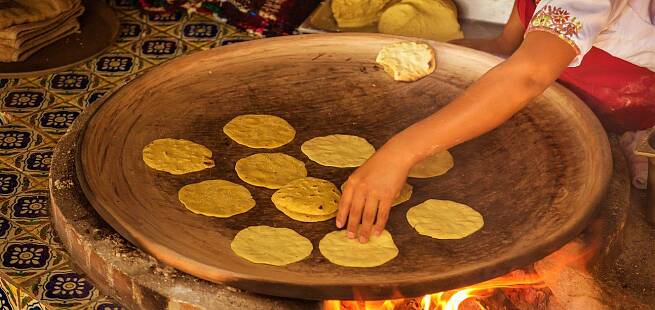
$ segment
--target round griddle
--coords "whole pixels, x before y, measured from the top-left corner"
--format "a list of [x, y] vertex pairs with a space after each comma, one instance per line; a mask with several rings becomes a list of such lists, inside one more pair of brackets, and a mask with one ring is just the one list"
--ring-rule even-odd
[[[461, 47], [431, 42], [437, 52], [437, 69], [432, 75], [413, 83], [394, 82], [375, 62], [376, 55], [383, 45], [403, 40], [393, 36], [362, 34], [329, 34], [266, 39], [227, 46], [175, 59], [144, 74], [112, 94], [104, 103], [85, 113], [93, 113], [77, 146], [77, 171], [83, 190], [92, 205], [116, 231], [160, 261], [197, 277], [264, 294], [310, 299], [374, 299], [420, 295], [469, 285], [498, 276], [541, 258], [566, 243], [582, 230], [606, 187], [611, 171], [611, 156], [605, 132], [587, 107], [563, 87], [554, 85], [501, 127], [481, 137], [451, 149], [456, 165], [446, 175], [428, 179], [409, 179], [415, 190], [409, 201], [392, 209], [388, 227], [400, 251], [399, 257], [377, 268], [348, 268], [330, 264], [318, 251], [318, 241], [327, 233], [336, 229], [334, 222], [304, 223], [292, 220], [274, 208], [270, 200], [273, 190], [250, 186], [239, 180], [233, 168], [238, 159], [259, 152], [283, 152], [305, 161], [310, 176], [326, 179], [340, 185], [353, 170], [325, 167], [312, 162], [299, 151], [301, 143], [313, 137], [335, 133], [362, 135], [378, 148], [396, 132], [438, 110], [501, 59]], [[291, 228], [313, 241], [313, 254], [303, 261], [283, 267], [254, 264], [240, 258], [230, 250], [230, 242], [239, 230], [256, 224]], [[462, 240], [436, 240], [417, 234], [404, 219], [408, 208], [430, 198], [454, 200], [469, 205], [484, 215], [485, 227]], [[196, 215], [186, 210], [176, 196], [181, 186], [210, 179], [225, 179], [245, 185], [254, 195], [258, 205], [247, 213], [224, 219]], [[179, 177], [148, 168], [142, 160], [142, 148], [156, 138], [187, 138], [212, 149], [217, 167]], [[298, 132], [292, 143], [275, 150], [254, 150], [235, 143], [222, 133], [223, 125], [234, 117], [246, 113], [275, 114], [288, 120]]]
[[0, 62], [0, 77], [11, 78], [40, 75], [56, 71], [60, 71], [85, 61], [99, 54], [111, 45], [117, 37], [119, 28], [119, 20], [114, 11], [105, 1], [89, 0], [82, 0], [85, 11], [78, 19], [81, 28], [78, 33], [72, 34], [54, 42], [36, 52], [25, 60], [20, 62]]

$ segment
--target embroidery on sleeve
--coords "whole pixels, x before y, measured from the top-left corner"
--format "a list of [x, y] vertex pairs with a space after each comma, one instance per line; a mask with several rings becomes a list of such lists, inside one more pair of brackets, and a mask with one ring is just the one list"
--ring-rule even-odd
[[580, 53], [580, 49], [573, 38], [579, 38], [579, 33], [582, 27], [581, 23], [575, 16], [571, 16], [567, 10], [550, 5], [546, 5], [534, 15], [526, 33], [535, 30], [546, 31], [555, 34], [573, 47], [578, 55]]

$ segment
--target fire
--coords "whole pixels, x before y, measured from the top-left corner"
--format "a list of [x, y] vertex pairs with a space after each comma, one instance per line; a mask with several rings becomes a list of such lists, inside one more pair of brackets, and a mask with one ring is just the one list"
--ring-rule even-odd
[[[516, 271], [501, 277], [460, 289], [426, 295], [422, 297], [405, 299], [401, 298], [381, 301], [344, 301], [334, 300], [324, 301], [323, 310], [404, 310], [408, 309], [417, 310], [459, 310], [460, 306], [466, 303], [466, 309], [479, 309], [483, 310], [486, 308], [477, 300], [493, 295], [496, 289], [542, 288], [546, 286], [545, 281], [556, 279], [565, 267], [585, 271], [586, 263], [597, 253], [598, 247], [597, 238], [592, 238], [592, 242], [585, 244], [578, 242], [571, 242], [546, 258], [552, 265], [545, 274], [540, 275], [535, 272], [531, 273]], [[591, 229], [597, 231], [598, 227], [592, 224]]]
[[486, 309], [475, 299], [491, 296], [495, 289], [504, 288], [512, 288], [541, 287], [545, 286], [541, 278], [536, 274], [527, 274], [511, 273], [508, 275], [460, 289], [432, 294], [426, 295], [422, 297], [410, 299], [395, 299], [380, 301], [345, 301], [333, 300], [325, 301], [323, 305], [323, 310], [403, 310], [407, 309], [426, 310], [458, 310], [461, 304], [470, 300], [467, 309]]

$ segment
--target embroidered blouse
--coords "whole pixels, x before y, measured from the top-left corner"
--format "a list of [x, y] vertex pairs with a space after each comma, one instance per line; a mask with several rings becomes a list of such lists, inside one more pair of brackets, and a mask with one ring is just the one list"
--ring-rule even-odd
[[537, 2], [536, 10], [527, 28], [526, 33], [533, 31], [547, 31], [557, 35], [572, 46], [576, 50], [577, 56], [570, 66], [578, 66], [584, 56], [593, 46], [601, 49], [616, 57], [620, 58], [642, 67], [655, 71], [655, 1], [651, 0], [542, 0]]
[[574, 48], [577, 55], [566, 70], [559, 76], [559, 81], [570, 89], [591, 107], [608, 129], [620, 132], [628, 130], [638, 130], [655, 126], [655, 0], [517, 0], [517, 8], [520, 18], [526, 29], [526, 34], [533, 31], [545, 31], [556, 35]]

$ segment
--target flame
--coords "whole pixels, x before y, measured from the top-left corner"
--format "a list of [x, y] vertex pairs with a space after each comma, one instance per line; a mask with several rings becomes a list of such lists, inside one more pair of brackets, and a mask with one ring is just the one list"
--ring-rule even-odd
[[[587, 264], [598, 252], [600, 241], [600, 231], [601, 227], [599, 223], [593, 222], [589, 227], [587, 241], [578, 240], [571, 242], [542, 260], [549, 264], [548, 269], [541, 275], [535, 272], [529, 273], [521, 271], [515, 271], [503, 276], [467, 287], [459, 289], [431, 294], [416, 298], [404, 299], [397, 291], [393, 295], [395, 299], [380, 301], [349, 301], [329, 300], [323, 302], [323, 310], [403, 310], [407, 309], [428, 310], [458, 310], [461, 305], [470, 300], [472, 305], [484, 310], [484, 306], [476, 300], [491, 296], [496, 289], [542, 288], [547, 286], [546, 281], [554, 281], [566, 267], [585, 272]], [[468, 310], [474, 307], [467, 307]]]
[[[393, 299], [381, 301], [349, 301], [329, 300], [324, 302], [323, 307], [324, 310], [397, 310], [411, 308], [407, 305], [415, 304], [416, 306], [411, 309], [430, 310], [458, 310], [461, 304], [469, 300], [487, 297], [492, 295], [495, 289], [506, 288], [544, 287], [545, 286], [540, 276], [535, 273], [530, 274], [513, 272], [507, 275], [471, 286], [456, 290], [426, 295], [421, 298], [407, 299]], [[480, 309], [486, 309], [479, 303], [476, 302], [472, 304], [477, 306]]]

